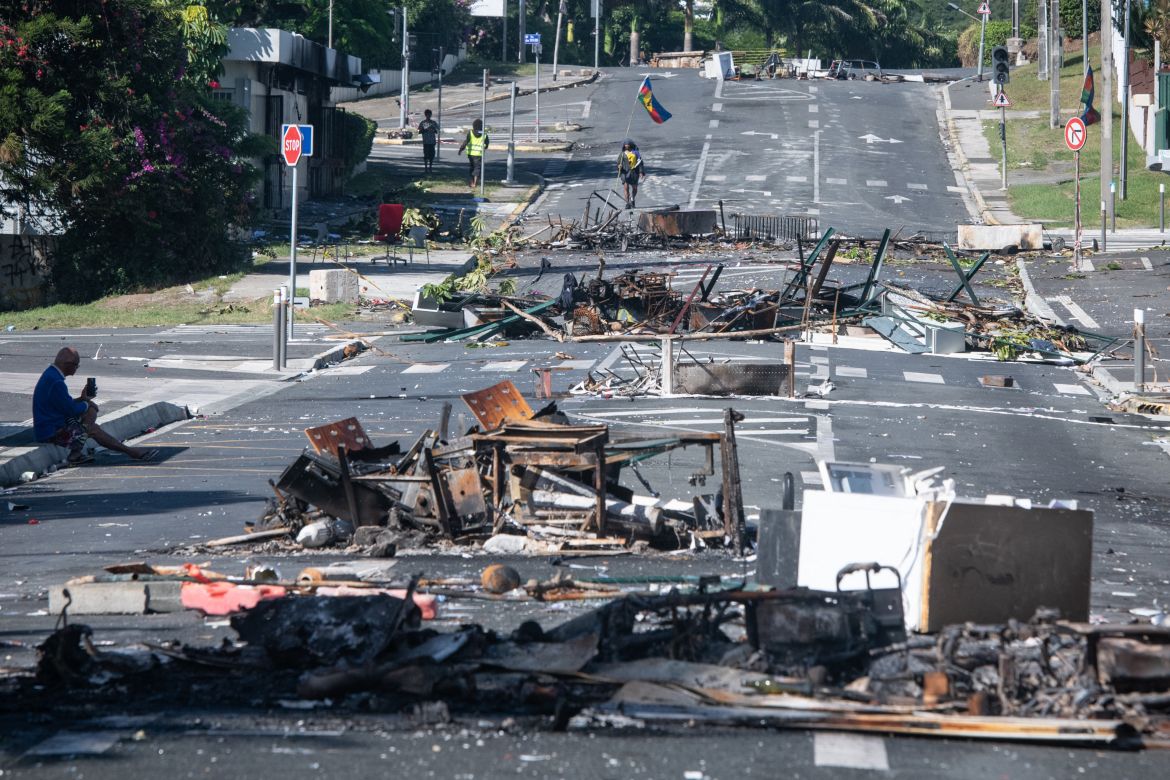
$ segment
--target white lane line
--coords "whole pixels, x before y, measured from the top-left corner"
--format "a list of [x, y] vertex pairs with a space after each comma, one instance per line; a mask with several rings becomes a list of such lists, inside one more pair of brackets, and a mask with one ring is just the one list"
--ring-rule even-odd
[[801, 471], [800, 476], [805, 487], [823, 487], [821, 475], [819, 471]]
[[557, 367], [558, 369], [567, 370], [589, 370], [596, 361], [589, 359], [582, 359], [578, 360], [563, 360]]
[[760, 182], [765, 181], [767, 177], [764, 175], [753, 174], [746, 176], [746, 181], [753, 182]]
[[[706, 140], [702, 149], [690, 198], [689, 207], [693, 209], [696, 203], [701, 185], [710, 148], [710, 141]], [[721, 86], [723, 81], [719, 81], [717, 87], [717, 91]]]
[[1077, 395], [1091, 395], [1091, 392], [1086, 388], [1078, 384], [1064, 384], [1054, 383], [1054, 387], [1058, 393], [1062, 394]]
[[487, 372], [516, 372], [526, 364], [528, 360], [516, 360], [514, 361], [493, 361], [486, 364], [480, 368], [480, 371]]
[[962, 187], [952, 185], [948, 185], [946, 189], [948, 192], [962, 194], [966, 192], [966, 189]]
[[716, 83], [715, 93], [714, 97], [718, 99], [722, 98], [722, 93], [724, 81], [718, 79]]
[[595, 417], [605, 417], [603, 418], [649, 415], [678, 414], [692, 414], [697, 411], [693, 409], [664, 408], [658, 409], [645, 409], [633, 411], [590, 411], [589, 415]]
[[818, 208], [807, 208], [803, 211], [807, 214], [813, 216], [819, 216], [822, 211]]
[[829, 732], [814, 732], [814, 765], [819, 766], [827, 766], [884, 771], [889, 771], [889, 761], [884, 738], [872, 736]]
[[1153, 270], [1153, 267], [1149, 257], [1142, 256], [1140, 260], [1145, 270]]
[[717, 182], [721, 182], [726, 180], [726, 175], [719, 175], [713, 174], [705, 177], [705, 181]]
[[920, 190], [924, 191], [928, 190], [928, 186], [926, 184], [916, 183], [908, 183], [907, 186], [909, 189], [916, 190]]
[[709, 127], [711, 128], [715, 128], [719, 127], [719, 120], [717, 119], [711, 119], [709, 122]]
[[1095, 330], [1099, 329], [1099, 325], [1095, 320], [1067, 295], [1059, 295], [1048, 299], [1050, 301], [1058, 302], [1068, 310], [1073, 318], [1078, 320], [1081, 324], [1090, 329]]
[[714, 103], [712, 107], [713, 112], [722, 112], [723, 108], [723, 103]]
[[867, 180], [865, 185], [872, 187], [886, 187], [888, 183], [884, 180]]
[[819, 89], [817, 86], [814, 86], [810, 85], [808, 90], [810, 95], [814, 95], [818, 93]]
[[945, 384], [945, 380], [941, 375], [937, 374], [903, 371], [905, 381], [922, 383]]
[[803, 176], [795, 176], [791, 175], [786, 177], [786, 181], [793, 183], [803, 183], [807, 182], [807, 177]]
[[820, 182], [820, 158], [819, 151], [821, 130], [817, 130], [814, 134], [814, 151], [813, 162], [814, 166], [813, 187], [813, 203], [819, 203], [820, 199], [820, 194], [819, 190]]
[[420, 363], [409, 366], [401, 372], [405, 374], [422, 373], [437, 373], [442, 371], [449, 367], [450, 363], [431, 364]]
[[825, 179], [826, 183], [834, 185], [847, 185], [847, 180], [842, 178], [836, 178], [830, 177]]
[[592, 102], [591, 98], [584, 101], [584, 107], [581, 115], [583, 119], [588, 119], [591, 111]]
[[867, 378], [868, 374], [865, 368], [842, 366], [837, 366], [834, 370], [836, 375], [840, 377], [846, 377]]
[[818, 113], [819, 111], [819, 106], [816, 104], [811, 104], [808, 106], [810, 114], [811, 113]]
[[813, 129], [819, 128], [819, 120], [808, 120], [808, 128]]

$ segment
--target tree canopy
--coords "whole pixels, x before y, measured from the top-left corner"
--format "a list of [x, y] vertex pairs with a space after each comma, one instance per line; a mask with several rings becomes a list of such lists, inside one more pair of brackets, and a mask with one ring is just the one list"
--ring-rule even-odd
[[247, 158], [272, 149], [269, 141], [248, 135], [242, 111], [212, 97], [226, 33], [203, 9], [161, 0], [25, 0], [10, 4], [0, 30], [0, 205], [7, 213], [31, 215], [58, 236], [53, 278], [59, 298], [74, 301], [176, 280], [182, 281], [235, 267], [245, 252], [234, 236], [249, 223], [255, 172]]

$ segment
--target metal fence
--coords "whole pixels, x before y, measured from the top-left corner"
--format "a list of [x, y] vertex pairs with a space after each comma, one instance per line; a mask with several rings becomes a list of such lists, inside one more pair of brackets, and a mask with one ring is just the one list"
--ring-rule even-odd
[[785, 240], [794, 241], [798, 239], [815, 238], [819, 236], [819, 225], [816, 217], [804, 215], [774, 216], [742, 215], [737, 213], [733, 217], [733, 232], [736, 239], [743, 240]]

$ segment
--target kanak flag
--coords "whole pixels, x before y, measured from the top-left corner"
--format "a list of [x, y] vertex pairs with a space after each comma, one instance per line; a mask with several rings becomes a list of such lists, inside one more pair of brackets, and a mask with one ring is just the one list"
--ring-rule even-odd
[[1084, 111], [1080, 117], [1086, 126], [1094, 124], [1100, 121], [1100, 115], [1092, 106], [1095, 94], [1094, 75], [1091, 67], [1089, 65], [1085, 78], [1080, 101], [1085, 107]]
[[652, 120], [656, 123], [661, 124], [670, 119], [672, 115], [656, 100], [653, 94], [649, 76], [646, 76], [639, 89], [638, 98], [643, 105]]

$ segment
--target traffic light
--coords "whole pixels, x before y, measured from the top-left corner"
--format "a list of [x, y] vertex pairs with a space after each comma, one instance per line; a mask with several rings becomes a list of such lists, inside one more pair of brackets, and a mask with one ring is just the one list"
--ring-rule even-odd
[[1001, 85], [1009, 83], [1010, 79], [1009, 56], [1008, 49], [1004, 46], [995, 46], [991, 52], [993, 79], [996, 84]]

